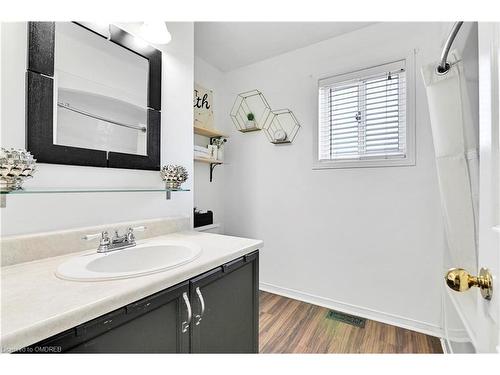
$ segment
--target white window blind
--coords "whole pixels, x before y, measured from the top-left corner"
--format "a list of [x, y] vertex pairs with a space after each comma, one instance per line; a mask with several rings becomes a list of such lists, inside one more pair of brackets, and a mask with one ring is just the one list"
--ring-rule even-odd
[[407, 153], [406, 120], [406, 75], [403, 61], [383, 66], [325, 79], [319, 81], [319, 110], [318, 157], [320, 161], [339, 161], [401, 158], [405, 158]]

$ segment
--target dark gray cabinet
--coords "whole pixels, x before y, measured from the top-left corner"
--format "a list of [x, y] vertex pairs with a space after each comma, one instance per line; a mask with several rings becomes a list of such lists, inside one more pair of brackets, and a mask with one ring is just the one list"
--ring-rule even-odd
[[79, 353], [184, 353], [189, 351], [189, 330], [183, 331], [183, 322], [187, 321], [186, 307], [184, 297], [188, 299], [188, 282], [182, 283], [85, 323], [38, 343], [23, 349], [21, 353], [51, 353], [56, 352]]
[[20, 353], [52, 353], [56, 352], [81, 353], [258, 353], [258, 251], [246, 255], [184, 282], [71, 329], [23, 349]]
[[[186, 353], [189, 349], [189, 334], [188, 330], [183, 331], [183, 322], [187, 321], [187, 316], [184, 298], [188, 299], [188, 292], [187, 283], [183, 283], [172, 288], [127, 306], [122, 313], [124, 317], [131, 317], [121, 324], [120, 317], [115, 318], [111, 315], [107, 315], [101, 318], [90, 327], [86, 328], [86, 335], [92, 337], [75, 346], [66, 351], [70, 353]], [[92, 331], [96, 332], [97, 336], [93, 337]]]
[[[190, 285], [190, 294], [194, 313], [193, 322], [191, 326], [191, 352], [196, 353], [258, 353], [258, 263], [257, 254], [253, 253], [235, 260], [191, 280]], [[203, 304], [205, 309], [202, 314]]]

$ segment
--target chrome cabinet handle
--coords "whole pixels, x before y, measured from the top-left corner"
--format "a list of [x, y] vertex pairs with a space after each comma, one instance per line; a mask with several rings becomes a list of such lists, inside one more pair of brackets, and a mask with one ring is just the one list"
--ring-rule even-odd
[[198, 325], [199, 325], [205, 312], [205, 306], [204, 299], [201, 292], [199, 287], [197, 287], [196, 290], [195, 290], [199, 300], [201, 308], [201, 312], [195, 316], [196, 320], [195, 324]]
[[184, 292], [182, 296], [186, 306], [187, 312], [187, 321], [182, 322], [182, 333], [186, 333], [188, 330], [191, 323], [192, 317], [192, 311], [188, 296], [186, 292]]

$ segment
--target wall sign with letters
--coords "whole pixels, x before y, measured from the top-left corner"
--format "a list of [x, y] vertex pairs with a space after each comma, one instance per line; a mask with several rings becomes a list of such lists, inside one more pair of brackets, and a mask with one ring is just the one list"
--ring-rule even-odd
[[194, 126], [197, 127], [209, 128], [213, 128], [213, 91], [202, 87], [195, 83], [194, 94]]

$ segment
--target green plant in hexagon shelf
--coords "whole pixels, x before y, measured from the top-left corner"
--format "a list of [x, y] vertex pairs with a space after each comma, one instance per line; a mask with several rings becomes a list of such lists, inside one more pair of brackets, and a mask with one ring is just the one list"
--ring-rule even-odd
[[255, 118], [254, 114], [251, 112], [247, 114], [247, 120], [245, 125], [247, 129], [251, 129], [256, 127]]

